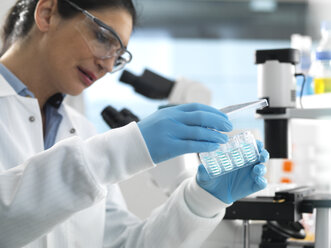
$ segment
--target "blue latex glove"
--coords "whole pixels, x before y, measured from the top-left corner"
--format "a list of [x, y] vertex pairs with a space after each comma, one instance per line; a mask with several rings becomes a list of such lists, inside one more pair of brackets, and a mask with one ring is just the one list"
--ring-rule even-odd
[[216, 109], [206, 105], [195, 103], [190, 104], [186, 104], [165, 108], [157, 111], [146, 118], [138, 122], [138, 126], [144, 138], [152, 159], [154, 163], [158, 163], [186, 153], [196, 153], [216, 150], [219, 143], [226, 143], [228, 139], [227, 135], [216, 131], [228, 132], [232, 130], [232, 125], [225, 114]]
[[[266, 167], [262, 164], [257, 164], [253, 166], [248, 166], [220, 176], [219, 177], [211, 178], [209, 176], [203, 165], [199, 165], [197, 176], [196, 178], [198, 185], [214, 196], [219, 199], [225, 203], [229, 204], [237, 200], [245, 197], [249, 195], [265, 188], [267, 184], [266, 180], [263, 176], [265, 175], [266, 171]], [[260, 163], [266, 162], [269, 158], [269, 154], [263, 147], [263, 143], [257, 140], [257, 144], [260, 154]]]

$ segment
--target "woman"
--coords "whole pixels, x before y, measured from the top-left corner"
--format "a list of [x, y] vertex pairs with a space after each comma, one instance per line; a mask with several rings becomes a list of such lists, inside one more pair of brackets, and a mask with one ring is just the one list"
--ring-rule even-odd
[[[119, 189], [116, 183], [166, 160], [185, 153], [211, 151], [217, 148], [218, 144], [226, 142], [227, 136], [221, 132], [231, 131], [232, 127], [226, 116], [213, 108], [198, 104], [189, 104], [160, 110], [138, 123], [132, 123], [124, 127], [96, 136], [94, 130], [84, 117], [62, 103], [63, 96], [79, 94], [108, 72], [113, 72], [120, 69], [131, 60], [131, 53], [126, 49], [135, 21], [135, 10], [130, 0], [18, 0], [10, 12], [4, 27], [2, 56], [0, 60], [0, 114], [0, 247], [139, 247], [198, 247], [222, 219], [225, 207], [232, 202], [267, 186], [264, 180], [265, 167], [261, 164], [236, 174], [232, 174], [211, 181], [201, 166], [196, 177], [186, 180], [162, 207], [154, 211], [150, 218], [142, 221], [128, 212]], [[262, 163], [267, 157], [267, 152], [260, 147]]]

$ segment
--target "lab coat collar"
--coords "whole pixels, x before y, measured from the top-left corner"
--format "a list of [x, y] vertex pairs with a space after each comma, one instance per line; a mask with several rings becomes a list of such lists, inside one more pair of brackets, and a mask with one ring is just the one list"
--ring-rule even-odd
[[[14, 95], [18, 95], [14, 88], [10, 85], [6, 79], [0, 73], [0, 97], [4, 97]], [[58, 93], [49, 98], [47, 102], [54, 107], [58, 109], [61, 105], [65, 96], [65, 94]]]
[[47, 103], [54, 107], [54, 108], [59, 109], [59, 108], [61, 105], [64, 99], [65, 95], [61, 93], [57, 93], [50, 97], [47, 101]]
[[17, 95], [16, 91], [14, 90], [1, 74], [0, 75], [0, 97], [10, 96], [13, 95]]

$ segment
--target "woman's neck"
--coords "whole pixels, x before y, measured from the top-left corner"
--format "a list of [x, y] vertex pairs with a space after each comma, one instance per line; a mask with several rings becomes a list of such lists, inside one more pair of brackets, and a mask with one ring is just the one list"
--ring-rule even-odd
[[38, 46], [29, 45], [30, 42], [19, 41], [21, 42], [15, 42], [4, 54], [0, 59], [0, 63], [4, 64], [16, 77], [20, 79], [35, 96], [39, 103], [41, 111], [42, 110], [48, 98], [55, 94], [56, 90], [52, 87], [43, 67], [45, 63], [42, 63], [42, 59], [40, 55], [40, 51], [35, 48]]

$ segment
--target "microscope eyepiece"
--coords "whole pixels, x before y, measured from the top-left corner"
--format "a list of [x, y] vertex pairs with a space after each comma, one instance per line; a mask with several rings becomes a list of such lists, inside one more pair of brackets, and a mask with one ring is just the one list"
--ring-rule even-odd
[[107, 106], [102, 112], [101, 114], [104, 120], [108, 125], [108, 126], [112, 128], [116, 128], [124, 126], [128, 124], [133, 121], [138, 122], [139, 120], [139, 118], [130, 111], [129, 110], [125, 108], [120, 111], [118, 111], [114, 108], [110, 106]]
[[146, 69], [141, 76], [137, 76], [126, 70], [124, 70], [119, 80], [130, 85], [134, 87], [135, 91], [149, 98], [156, 99], [167, 99], [175, 83], [175, 82], [167, 79], [151, 71]]
[[124, 70], [119, 79], [120, 81], [131, 85], [134, 86], [135, 82], [140, 78], [130, 72], [126, 70]]

